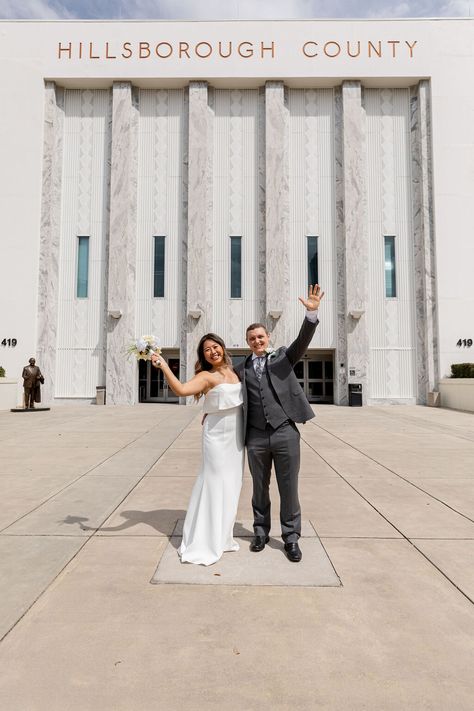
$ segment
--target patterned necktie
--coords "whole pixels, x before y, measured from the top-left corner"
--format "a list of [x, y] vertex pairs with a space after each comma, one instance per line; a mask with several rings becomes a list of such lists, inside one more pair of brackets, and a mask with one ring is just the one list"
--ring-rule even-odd
[[264, 368], [265, 360], [265, 356], [260, 356], [262, 357], [257, 357], [255, 360], [255, 372], [256, 376], [259, 381], [261, 380]]

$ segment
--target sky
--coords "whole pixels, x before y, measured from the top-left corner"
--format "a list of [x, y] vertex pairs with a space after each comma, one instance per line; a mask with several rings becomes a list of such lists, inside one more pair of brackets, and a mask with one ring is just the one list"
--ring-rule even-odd
[[474, 0], [411, 0], [407, 2], [390, 2], [386, 0], [0, 0], [0, 19], [36, 19], [55, 20], [94, 19], [128, 19], [132, 20], [147, 19], [211, 20], [228, 19], [298, 19], [321, 18], [362, 18], [449, 17], [474, 16]]

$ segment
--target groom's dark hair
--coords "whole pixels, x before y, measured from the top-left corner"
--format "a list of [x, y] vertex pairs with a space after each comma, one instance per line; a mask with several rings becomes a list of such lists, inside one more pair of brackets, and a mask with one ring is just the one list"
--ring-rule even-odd
[[258, 322], [260, 323], [254, 323], [248, 326], [246, 330], [246, 338], [249, 331], [254, 330], [258, 328], [263, 328], [268, 336], [269, 335], [270, 335], [268, 330], [266, 326], [262, 323]]

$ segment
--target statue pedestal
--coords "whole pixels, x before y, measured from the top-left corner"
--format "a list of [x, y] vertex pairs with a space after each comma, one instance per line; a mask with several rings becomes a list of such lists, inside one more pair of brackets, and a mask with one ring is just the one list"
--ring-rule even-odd
[[13, 412], [28, 412], [30, 413], [35, 412], [39, 412], [48, 411], [51, 409], [48, 407], [41, 407], [29, 408], [17, 407], [15, 408], [11, 408], [10, 411]]

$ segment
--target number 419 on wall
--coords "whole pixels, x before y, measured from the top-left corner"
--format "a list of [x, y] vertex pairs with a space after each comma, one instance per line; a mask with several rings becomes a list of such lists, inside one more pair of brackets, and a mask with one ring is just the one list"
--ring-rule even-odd
[[459, 339], [457, 343], [456, 344], [457, 347], [470, 347], [473, 345], [473, 341], [470, 337], [469, 339]]
[[14, 347], [17, 345], [17, 339], [15, 338], [5, 338], [1, 341], [1, 345], [3, 346], [7, 346]]

